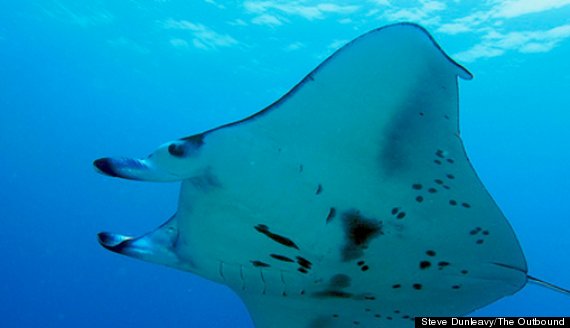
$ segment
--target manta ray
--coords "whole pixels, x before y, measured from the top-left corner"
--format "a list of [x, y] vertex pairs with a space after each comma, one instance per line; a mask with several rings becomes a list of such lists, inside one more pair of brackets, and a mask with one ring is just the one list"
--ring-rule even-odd
[[177, 212], [156, 230], [139, 237], [103, 232], [97, 236], [102, 246], [113, 252], [183, 270], [230, 287], [244, 302], [256, 327], [411, 327], [416, 316], [461, 316], [520, 290], [531, 280], [568, 294], [568, 291], [529, 276], [526, 260], [512, 228], [476, 174], [468, 158], [459, 133], [458, 110], [458, 79], [471, 80], [472, 74], [449, 57], [423, 27], [409, 23], [400, 23], [373, 30], [348, 43], [319, 65], [286, 94], [266, 108], [246, 118], [164, 144], [145, 158], [100, 158], [93, 165], [104, 175], [132, 180], [170, 182], [182, 181]]

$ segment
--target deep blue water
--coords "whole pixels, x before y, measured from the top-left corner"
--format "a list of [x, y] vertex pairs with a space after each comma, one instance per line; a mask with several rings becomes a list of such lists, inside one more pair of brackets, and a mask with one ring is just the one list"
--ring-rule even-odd
[[[570, 284], [570, 78], [570, 1], [487, 1], [460, 1], [454, 2], [420, 1], [319, 2], [313, 1], [216, 2], [212, 1], [0, 1], [0, 259], [0, 327], [155, 327], [249, 327], [253, 326], [241, 301], [226, 288], [193, 275], [111, 254], [97, 244], [96, 233], [105, 230], [137, 235], [157, 227], [175, 211], [179, 185], [121, 181], [96, 174], [90, 162], [102, 156], [142, 156], [164, 142], [242, 118], [270, 104], [343, 43], [375, 27], [403, 20], [417, 21], [430, 30], [444, 49], [476, 75], [472, 81], [460, 81], [461, 131], [468, 153], [479, 175], [512, 224], [525, 251], [531, 274], [568, 288]], [[478, 311], [477, 315], [570, 315], [570, 298], [530, 284], [518, 293]]]

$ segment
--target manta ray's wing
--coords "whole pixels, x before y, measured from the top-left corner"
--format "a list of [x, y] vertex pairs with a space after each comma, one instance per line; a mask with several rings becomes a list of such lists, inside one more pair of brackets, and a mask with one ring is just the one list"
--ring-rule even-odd
[[183, 181], [178, 212], [162, 229], [136, 240], [113, 234], [100, 234], [102, 245], [114, 251], [187, 270], [228, 285], [242, 297], [258, 327], [387, 327], [412, 326], [411, 318], [422, 315], [441, 316], [464, 314], [519, 290], [527, 281], [525, 260], [512, 229], [476, 175], [467, 158], [458, 132], [458, 76], [469, 80], [472, 75], [445, 55], [426, 31], [414, 24], [399, 24], [372, 31], [341, 48], [275, 104], [246, 119], [166, 144], [146, 159], [101, 159], [94, 162], [99, 170], [111, 176], [150, 181]]

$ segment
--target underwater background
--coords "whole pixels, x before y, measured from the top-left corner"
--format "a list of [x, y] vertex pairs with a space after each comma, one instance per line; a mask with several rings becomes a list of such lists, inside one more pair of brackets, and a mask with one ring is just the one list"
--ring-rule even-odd
[[[93, 170], [92, 160], [105, 156], [144, 156], [165, 142], [248, 116], [273, 102], [340, 46], [370, 29], [401, 21], [417, 22], [429, 30], [445, 51], [474, 74], [473, 81], [460, 81], [460, 123], [463, 140], [475, 169], [513, 226], [525, 252], [531, 275], [568, 288], [570, 279], [570, 0], [454, 1], [409, 0], [341, 1], [226, 1], [46, 0], [0, 1], [0, 327], [253, 327], [243, 303], [227, 288], [186, 273], [110, 253], [97, 244], [96, 234], [103, 230], [139, 236], [163, 223], [177, 209], [178, 183], [140, 183], [103, 177]], [[521, 291], [474, 313], [483, 316], [570, 316], [570, 297], [530, 284]]]

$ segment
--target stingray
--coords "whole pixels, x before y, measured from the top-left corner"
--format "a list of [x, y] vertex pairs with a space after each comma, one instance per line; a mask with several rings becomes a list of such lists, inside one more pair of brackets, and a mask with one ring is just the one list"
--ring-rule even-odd
[[335, 52], [279, 100], [247, 118], [167, 143], [145, 158], [102, 158], [93, 162], [97, 170], [109, 176], [142, 181], [182, 182], [177, 212], [156, 230], [137, 238], [108, 232], [98, 234], [100, 244], [113, 252], [187, 271], [230, 287], [244, 301], [256, 327], [411, 327], [417, 316], [460, 316], [520, 290], [532, 278], [527, 273], [527, 263], [511, 226], [479, 179], [467, 156], [458, 130], [458, 78], [469, 80], [473, 75], [445, 54], [428, 32], [418, 25], [405, 23], [383, 27], [364, 34]]

